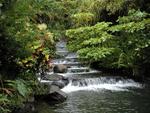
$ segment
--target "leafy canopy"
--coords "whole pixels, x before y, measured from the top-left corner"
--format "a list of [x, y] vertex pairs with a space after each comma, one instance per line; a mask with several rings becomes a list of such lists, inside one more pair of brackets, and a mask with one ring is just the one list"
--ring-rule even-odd
[[69, 38], [70, 41], [68, 47], [73, 51], [77, 51], [82, 58], [84, 57], [92, 62], [101, 62], [100, 65], [104, 67], [111, 68], [113, 67], [118, 68], [124, 67], [127, 68], [134, 68], [134, 66], [138, 64], [136, 63], [141, 60], [144, 60], [145, 63], [148, 60], [144, 58], [145, 56], [146, 55], [142, 53], [150, 46], [150, 35], [149, 31], [150, 27], [150, 19], [146, 17], [150, 17], [148, 16], [150, 15], [144, 12], [134, 10], [130, 10], [127, 16], [119, 17], [118, 21], [117, 19], [118, 24], [116, 25], [112, 25], [112, 23], [108, 22], [102, 22], [90, 27], [82, 27], [75, 29], [71, 29], [66, 32], [66, 34]]

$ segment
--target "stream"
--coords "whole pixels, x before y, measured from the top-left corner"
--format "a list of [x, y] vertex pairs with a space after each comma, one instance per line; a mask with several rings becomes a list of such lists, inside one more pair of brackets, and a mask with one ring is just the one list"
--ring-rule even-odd
[[56, 46], [57, 54], [61, 56], [61, 58], [53, 60], [53, 64], [63, 64], [68, 66], [68, 70], [67, 73], [61, 74], [62, 75], [70, 78], [69, 80], [69, 84], [61, 90], [68, 94], [68, 98], [64, 103], [53, 106], [49, 106], [48, 104], [44, 103], [39, 103], [36, 105], [37, 113], [150, 113], [150, 86], [148, 82], [148, 81], [143, 84], [144, 83], [135, 82], [134, 80], [127, 78], [119, 76], [101, 76], [101, 72], [90, 68], [86, 65], [86, 61], [83, 63], [79, 62], [77, 54], [68, 52], [66, 48], [66, 42], [62, 41], [59, 41]]

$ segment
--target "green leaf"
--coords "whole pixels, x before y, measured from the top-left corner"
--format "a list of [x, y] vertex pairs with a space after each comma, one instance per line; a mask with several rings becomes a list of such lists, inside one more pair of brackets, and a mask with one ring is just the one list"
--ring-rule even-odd
[[25, 96], [26, 95], [28, 91], [26, 87], [26, 86], [22, 80], [16, 80], [16, 87], [20, 95], [22, 95], [24, 98]]

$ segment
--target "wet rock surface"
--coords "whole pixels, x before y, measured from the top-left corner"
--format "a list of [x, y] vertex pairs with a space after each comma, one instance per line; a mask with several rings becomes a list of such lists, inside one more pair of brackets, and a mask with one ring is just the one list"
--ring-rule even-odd
[[54, 74], [46, 74], [44, 78], [43, 79], [43, 80], [56, 81], [62, 80], [64, 77], [63, 76], [56, 73], [52, 73]]
[[67, 98], [67, 95], [63, 92], [61, 91], [59, 87], [55, 85], [51, 85], [50, 87], [50, 91], [49, 94], [37, 95], [35, 96], [35, 100], [38, 101], [44, 101], [51, 105], [52, 105], [64, 102]]
[[67, 71], [67, 66], [66, 66], [62, 64], [57, 64], [59, 65], [55, 65], [53, 69], [54, 73], [66, 73]]
[[[67, 85], [68, 85], [69, 82], [69, 78], [68, 77], [64, 77], [64, 76], [55, 73], [50, 75], [47, 75], [43, 78], [43, 80], [47, 80], [47, 83], [49, 83], [49, 85], [55, 85], [58, 86], [61, 89]], [[49, 82], [48, 81], [49, 81]], [[46, 83], [46, 82], [45, 83]]]

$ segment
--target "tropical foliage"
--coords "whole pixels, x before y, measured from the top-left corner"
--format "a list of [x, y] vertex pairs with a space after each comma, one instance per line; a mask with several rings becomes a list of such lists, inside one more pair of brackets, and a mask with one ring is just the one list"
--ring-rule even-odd
[[[36, 73], [40, 72], [44, 72], [49, 68], [48, 64], [51, 59], [55, 57], [55, 42], [60, 38], [67, 38], [68, 42], [68, 46], [71, 51], [77, 51], [81, 58], [87, 59], [90, 63], [94, 63], [98, 64], [98, 68], [110, 68], [117, 69], [119, 68], [132, 69], [134, 75], [139, 75], [144, 74], [139, 72], [140, 69], [145, 73], [150, 73], [148, 70], [150, 67], [150, 53], [149, 55], [150, 47], [150, 12], [149, 8], [150, 4], [148, 0], [0, 0], [0, 110], [3, 113], [11, 112], [12, 108], [19, 106], [32, 95], [45, 92], [44, 88], [37, 83]], [[142, 70], [141, 67], [145, 67]]]
[[[13, 108], [12, 106], [18, 106], [22, 105], [23, 102], [26, 101], [29, 96], [35, 93], [36, 90], [31, 90], [34, 89], [37, 85], [38, 87], [35, 74], [41, 70], [39, 69], [46, 70], [48, 66], [48, 60], [53, 57], [55, 53], [54, 50], [54, 44], [55, 38], [52, 32], [48, 29], [48, 25], [46, 23], [42, 22], [43, 23], [38, 22], [37, 14], [41, 12], [42, 12], [42, 6], [43, 8], [45, 3], [46, 2], [32, 1], [28, 0], [24, 1], [18, 0], [6, 0], [4, 1], [0, 1], [1, 6], [0, 25], [0, 44], [1, 42], [0, 49], [0, 55], [1, 53], [0, 60], [0, 101], [1, 105], [0, 107], [0, 111], [5, 112], [7, 112]], [[41, 7], [39, 7], [39, 3], [40, 5]]]
[[136, 10], [132, 9], [134, 10], [129, 10], [127, 16], [123, 16], [118, 18], [115, 23], [118, 23], [116, 24], [115, 24], [111, 22], [102, 22], [98, 23], [93, 26], [80, 27], [75, 29], [71, 29], [66, 32], [66, 34], [69, 38], [69, 42], [68, 46], [71, 51], [77, 51], [81, 58], [86, 58], [90, 63], [99, 62], [99, 67], [110, 68], [125, 68], [129, 69], [129, 68], [133, 70], [133, 75], [139, 75], [144, 74], [138, 71], [140, 70], [144, 70], [140, 68], [144, 65], [148, 65], [150, 63], [149, 60], [149, 54], [145, 51], [149, 50], [150, 42], [150, 18], [149, 20], [150, 15], [149, 14], [145, 12], [141, 12], [140, 10]]

